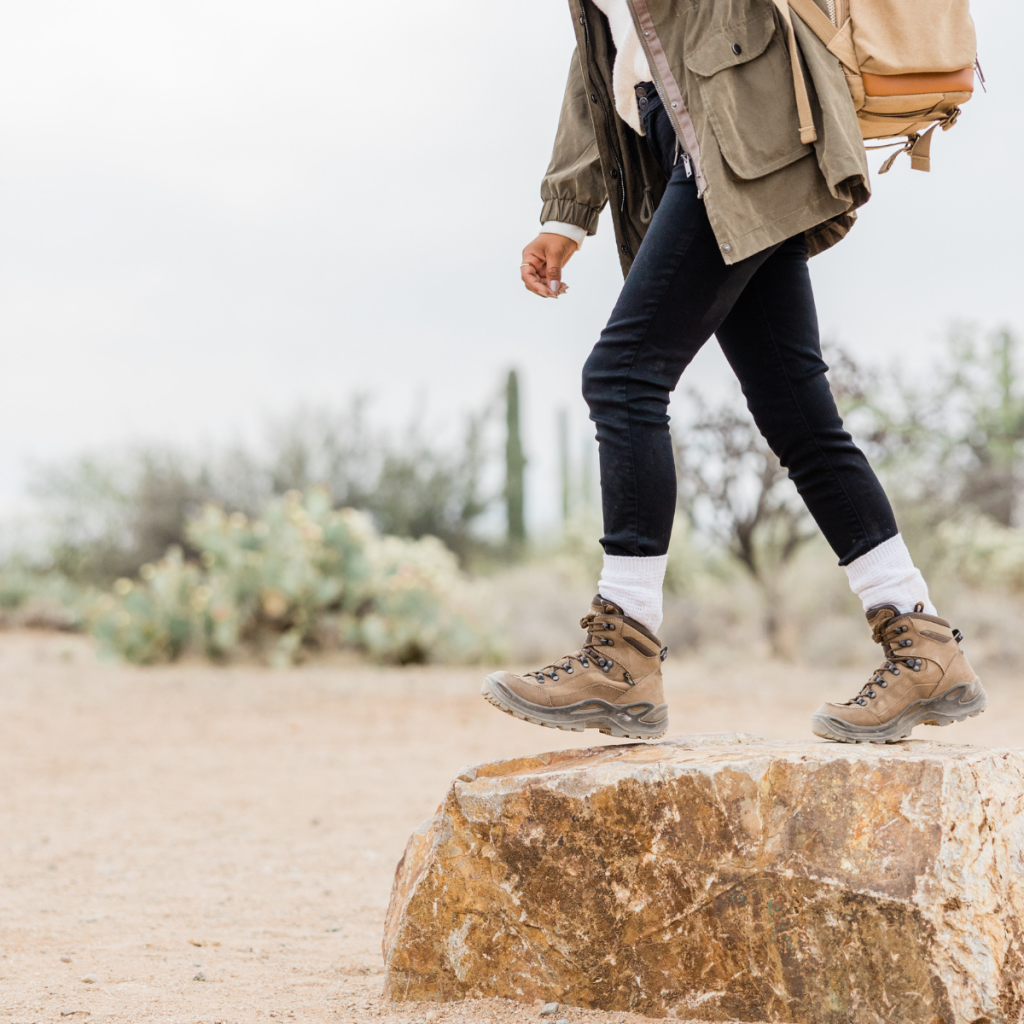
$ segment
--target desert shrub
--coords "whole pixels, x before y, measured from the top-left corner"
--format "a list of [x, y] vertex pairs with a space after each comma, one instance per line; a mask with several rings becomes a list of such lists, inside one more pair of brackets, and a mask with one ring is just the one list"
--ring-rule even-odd
[[986, 515], [974, 515], [941, 522], [936, 531], [936, 549], [933, 566], [936, 576], [975, 587], [1024, 593], [1024, 530], [1007, 526]]
[[40, 571], [17, 560], [12, 560], [0, 567], [0, 628], [23, 627], [74, 630], [81, 627], [83, 609], [87, 602], [86, 592], [59, 574]]
[[395, 663], [474, 660], [488, 648], [482, 630], [471, 622], [461, 600], [465, 582], [453, 553], [434, 537], [414, 539], [380, 535], [367, 512], [334, 508], [327, 490], [313, 489], [270, 500], [256, 519], [209, 505], [187, 523], [186, 536], [198, 560], [186, 560], [175, 546], [160, 561], [142, 566], [138, 580], [121, 579], [92, 606], [91, 627], [105, 650], [141, 664], [175, 659], [190, 647], [217, 661], [253, 653], [276, 665], [292, 664], [313, 648], [354, 647], [380, 661]]
[[490, 441], [484, 438], [488, 415], [468, 415], [460, 442], [441, 443], [418, 422], [397, 437], [369, 425], [364, 401], [355, 400], [342, 412], [304, 410], [268, 424], [266, 441], [253, 451], [243, 446], [201, 453], [151, 445], [37, 468], [29, 484], [50, 538], [48, 559], [55, 570], [71, 580], [108, 587], [116, 578], [135, 576], [143, 564], [156, 562], [175, 544], [189, 557], [199, 556], [188, 526], [208, 503], [232, 509], [252, 517], [261, 513], [272, 497], [317, 486], [328, 493], [335, 508], [356, 508], [370, 514], [381, 533], [417, 538], [435, 535], [464, 561], [484, 544], [473, 529], [492, 503], [482, 484]]

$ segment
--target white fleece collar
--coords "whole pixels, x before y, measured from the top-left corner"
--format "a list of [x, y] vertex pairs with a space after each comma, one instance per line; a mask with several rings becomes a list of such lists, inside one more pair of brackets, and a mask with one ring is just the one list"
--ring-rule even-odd
[[638, 133], [643, 134], [635, 93], [635, 88], [638, 83], [651, 80], [651, 75], [643, 49], [638, 38], [626, 0], [594, 0], [595, 4], [607, 17], [616, 51], [616, 57], [613, 68], [613, 91], [616, 110], [620, 117]]

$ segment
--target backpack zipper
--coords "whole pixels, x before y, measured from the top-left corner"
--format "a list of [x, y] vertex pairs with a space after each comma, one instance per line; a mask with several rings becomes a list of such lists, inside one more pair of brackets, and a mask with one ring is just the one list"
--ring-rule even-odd
[[[871, 119], [911, 120], [915, 118], [922, 118], [930, 114], [935, 110], [934, 106], [920, 110], [894, 113], [887, 112], [865, 111], [858, 112], [860, 116], [866, 120]], [[928, 120], [938, 120], [941, 119], [934, 115]]]

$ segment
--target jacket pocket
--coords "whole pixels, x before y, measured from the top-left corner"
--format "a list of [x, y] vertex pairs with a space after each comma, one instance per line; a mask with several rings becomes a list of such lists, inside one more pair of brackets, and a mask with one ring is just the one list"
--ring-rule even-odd
[[773, 9], [715, 29], [688, 50], [684, 63], [698, 79], [700, 95], [723, 156], [735, 174], [742, 179], [756, 179], [795, 162], [811, 152], [812, 146], [800, 142], [798, 116], [789, 54], [782, 33], [777, 32]]

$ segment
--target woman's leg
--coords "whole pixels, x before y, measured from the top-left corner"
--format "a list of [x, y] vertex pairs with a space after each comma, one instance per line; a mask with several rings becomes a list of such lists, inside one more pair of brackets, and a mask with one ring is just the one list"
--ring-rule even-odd
[[661, 626], [663, 581], [677, 497], [674, 456], [669, 429], [668, 402], [683, 370], [718, 327], [772, 249], [729, 267], [724, 262], [694, 182], [681, 161], [674, 169], [667, 188], [606, 327], [583, 369], [583, 393], [597, 428], [601, 474], [605, 559], [598, 592], [656, 633]]
[[909, 613], [918, 602], [933, 613], [924, 579], [914, 565], [898, 530], [889, 501], [863, 453], [844, 428], [826, 377], [827, 366], [821, 355], [816, 312], [807, 265], [807, 247], [801, 236], [780, 245], [758, 268], [717, 331], [719, 343], [739, 379], [750, 410], [762, 434], [787, 470], [805, 503], [844, 567], [865, 608], [889, 602]]
[[583, 368], [583, 393], [597, 428], [605, 534], [601, 541], [607, 554], [626, 557], [661, 556], [667, 552], [676, 504], [676, 476], [667, 409], [670, 396], [686, 366], [717, 329], [772, 249], [729, 267], [724, 262], [694, 182], [680, 162], [675, 169], [607, 325]]

